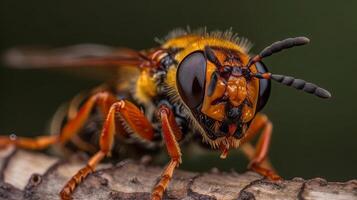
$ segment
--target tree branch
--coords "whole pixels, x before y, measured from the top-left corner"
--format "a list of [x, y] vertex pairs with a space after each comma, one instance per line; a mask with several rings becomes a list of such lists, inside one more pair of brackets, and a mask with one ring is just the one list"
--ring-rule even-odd
[[[357, 199], [357, 179], [342, 183], [334, 182], [328, 182], [320, 178], [306, 180], [299, 178], [277, 182], [271, 182], [266, 180], [258, 174], [251, 172], [247, 172], [243, 174], [218, 172], [198, 173], [177, 170], [163, 199], [179, 199], [192, 200], [197, 199], [217, 200], [279, 199], [331, 199], [338, 200]], [[67, 161], [63, 161], [57, 158], [37, 153], [9, 148], [0, 151], [0, 199], [16, 200], [21, 199], [59, 199], [58, 193], [69, 178], [84, 165], [84, 161], [79, 157], [74, 157]], [[131, 161], [123, 161], [114, 166], [110, 164], [102, 164], [96, 172], [88, 177], [75, 191], [73, 198], [81, 200], [114, 199], [149, 199], [151, 190], [162, 170], [162, 167], [147, 166], [143, 163]]]

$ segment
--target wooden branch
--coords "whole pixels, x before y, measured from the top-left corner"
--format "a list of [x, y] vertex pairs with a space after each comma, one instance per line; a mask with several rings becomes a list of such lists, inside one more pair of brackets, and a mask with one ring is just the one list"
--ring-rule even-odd
[[[277, 182], [271, 182], [266, 180], [258, 174], [251, 172], [240, 174], [233, 172], [226, 173], [222, 172], [196, 173], [177, 170], [163, 199], [206, 200], [218, 200], [283, 199], [307, 199], [324, 200], [329, 199], [338, 200], [357, 199], [357, 179], [342, 183], [328, 182], [320, 178], [306, 180], [299, 178]], [[58, 194], [65, 183], [77, 170], [83, 166], [84, 161], [79, 157], [74, 157], [67, 161], [63, 161], [57, 158], [38, 153], [9, 148], [0, 151], [0, 199], [14, 200], [23, 199], [50, 200], [59, 198]], [[161, 172], [162, 167], [147, 166], [141, 162], [123, 161], [114, 166], [110, 164], [101, 164], [97, 172], [88, 177], [77, 189], [73, 195], [73, 199], [86, 200], [111, 199], [149, 199], [151, 190]]]

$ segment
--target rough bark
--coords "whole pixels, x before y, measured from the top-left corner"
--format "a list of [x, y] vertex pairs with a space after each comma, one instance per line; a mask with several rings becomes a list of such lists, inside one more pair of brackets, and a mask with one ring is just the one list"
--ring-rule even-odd
[[[199, 173], [177, 170], [169, 187], [163, 199], [179, 199], [192, 200], [196, 199], [205, 200], [212, 200], [217, 199], [221, 200], [276, 199], [304, 199], [308, 200], [313, 199], [332, 199], [336, 200], [343, 199], [357, 199], [357, 180], [354, 180], [342, 183], [336, 182], [328, 182], [324, 179], [318, 178], [307, 180], [301, 178], [297, 178], [276, 182], [271, 182], [266, 180], [258, 174], [251, 172], [240, 174], [233, 172], [226, 173], [222, 172]], [[83, 166], [83, 159], [76, 158], [65, 161], [44, 154], [8, 148], [0, 151], [0, 168], [1, 172], [0, 189], [0, 199], [18, 200], [19, 199], [42, 199], [46, 200], [55, 199], [59, 199], [58, 194], [65, 183], [79, 168]], [[130, 161], [123, 161], [114, 166], [109, 164], [100, 165], [98, 171], [91, 175], [78, 187], [73, 196], [73, 199], [87, 200], [108, 199], [149, 199], [151, 189], [157, 181], [162, 169], [161, 167], [149, 166], [140, 162]]]

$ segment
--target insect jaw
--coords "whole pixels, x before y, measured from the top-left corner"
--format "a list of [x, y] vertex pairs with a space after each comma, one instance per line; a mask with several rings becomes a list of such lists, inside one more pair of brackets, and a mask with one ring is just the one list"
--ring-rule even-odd
[[225, 159], [227, 157], [228, 153], [229, 150], [233, 148], [234, 149], [239, 147], [240, 143], [240, 139], [239, 139], [232, 137], [225, 137], [221, 138], [218, 138], [216, 142], [218, 147], [221, 152], [220, 158], [223, 159]]
[[[221, 158], [225, 158], [228, 154], [228, 150], [232, 148], [238, 148], [242, 137], [238, 138], [230, 134], [225, 133], [221, 132], [215, 132], [213, 128], [211, 126], [211, 128], [201, 122], [197, 124], [202, 128], [200, 131], [201, 135], [203, 136], [203, 140], [209, 144], [210, 144], [213, 149], [218, 149], [222, 151]], [[246, 129], [244, 129], [243, 134], [244, 133]]]
[[228, 102], [227, 101], [225, 108], [225, 115], [224, 119], [220, 121], [216, 120], [205, 114], [200, 111], [200, 108], [195, 109], [193, 113], [195, 118], [198, 122], [198, 123], [203, 129], [205, 133], [204, 134], [211, 140], [216, 140], [222, 138], [233, 138], [238, 140], [242, 138], [247, 128], [249, 123], [243, 122], [242, 118], [243, 112], [243, 106], [247, 105], [244, 103], [237, 107], [235, 107]]

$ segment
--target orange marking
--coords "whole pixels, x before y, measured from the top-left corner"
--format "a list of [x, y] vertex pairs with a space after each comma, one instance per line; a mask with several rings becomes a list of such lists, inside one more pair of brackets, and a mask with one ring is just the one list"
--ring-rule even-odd
[[[212, 105], [212, 102], [217, 99], [223, 96], [226, 90], [226, 86], [222, 80], [218, 79], [216, 87], [211, 96], [205, 95], [203, 102], [202, 109], [201, 107], [201, 112], [207, 115], [216, 120], [221, 121], [222, 121], [225, 116], [225, 106], [223, 103]], [[211, 79], [212, 74], [216, 69], [215, 65], [211, 62], [207, 62], [206, 75], [206, 93], [208, 93], [208, 86]]]
[[265, 79], [270, 79], [271, 77], [271, 73], [265, 73], [261, 75], [263, 76], [262, 77]]
[[231, 76], [228, 81], [227, 87], [227, 91], [229, 99], [232, 104], [237, 107], [245, 100], [247, 93], [247, 83], [245, 78], [243, 77], [235, 77]]

